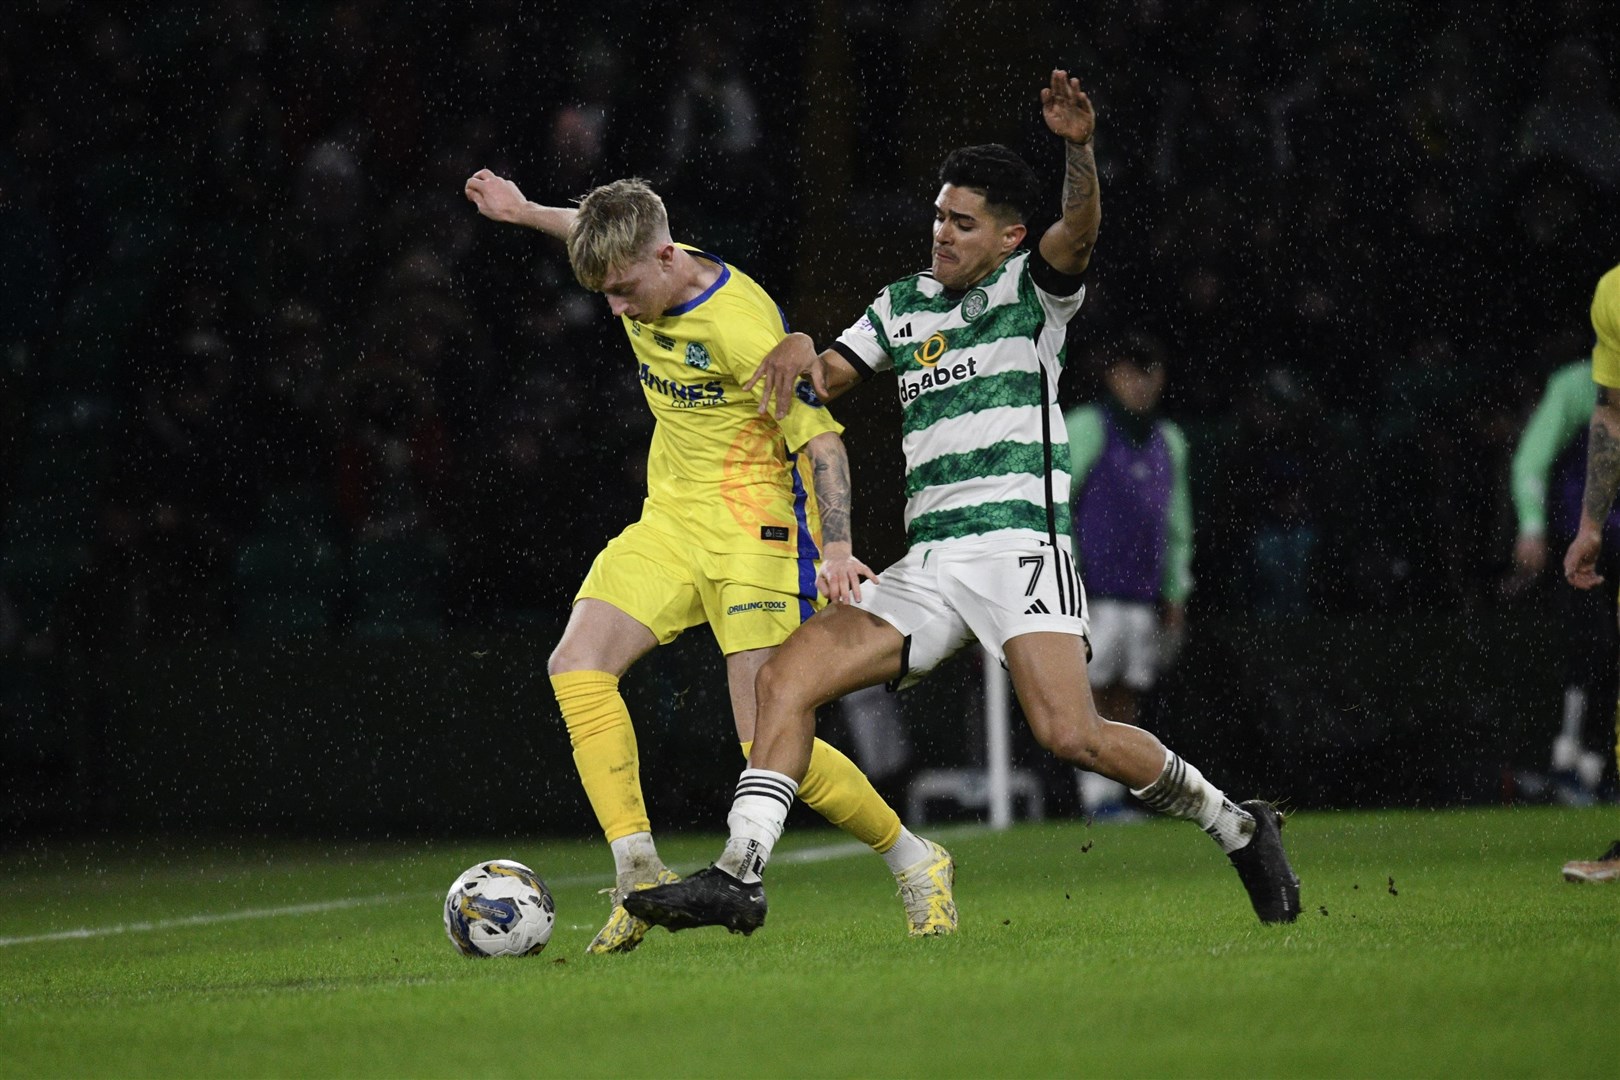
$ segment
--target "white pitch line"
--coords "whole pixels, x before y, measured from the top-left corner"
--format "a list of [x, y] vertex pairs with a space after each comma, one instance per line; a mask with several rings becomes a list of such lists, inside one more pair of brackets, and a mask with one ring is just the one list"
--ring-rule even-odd
[[[89, 927], [32, 935], [0, 937], [0, 947], [55, 941], [89, 939], [126, 934], [293, 915], [316, 914], [381, 903], [388, 903], [429, 894], [385, 894], [368, 897], [358, 897], [276, 907], [258, 908], [97, 927]], [[773, 860], [778, 864], [810, 864], [835, 860], [865, 853], [871, 849], [856, 842], [841, 842], [779, 853]], [[602, 876], [594, 874], [552, 879], [547, 883], [561, 889], [599, 882]], [[982, 831], [982, 827], [967, 826], [948, 830], [955, 835]]]
[[[368, 905], [423, 898], [436, 894], [384, 894], [368, 897], [357, 897], [285, 906], [243, 910], [77, 929], [25, 936], [0, 937], [0, 947], [50, 941], [88, 939], [130, 933], [161, 930], [281, 916], [323, 913]], [[597, 875], [552, 880], [550, 884], [565, 888], [597, 881]]]
[[[432, 894], [385, 894], [368, 897], [356, 897], [293, 905], [243, 910], [112, 925], [103, 927], [82, 928], [27, 936], [0, 937], [0, 947], [50, 941], [88, 939], [115, 935], [292, 915], [315, 914], [375, 904], [427, 897]], [[597, 875], [554, 880], [557, 887], [568, 887], [592, 883]]]
[[84, 939], [132, 933], [288, 915], [309, 914], [351, 908], [393, 899], [387, 896], [352, 898], [271, 908], [262, 908], [88, 928], [83, 928], [42, 934], [0, 938], [0, 947], [49, 941]]

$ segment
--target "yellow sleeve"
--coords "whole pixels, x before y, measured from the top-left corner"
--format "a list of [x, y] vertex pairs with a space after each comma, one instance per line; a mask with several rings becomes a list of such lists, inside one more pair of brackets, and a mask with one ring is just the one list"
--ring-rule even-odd
[[1620, 388], [1620, 265], [1607, 272], [1600, 280], [1594, 293], [1590, 314], [1596, 337], [1593, 352], [1592, 378], [1595, 382], [1605, 387]]
[[788, 450], [796, 453], [815, 436], [828, 432], [841, 434], [844, 429], [831, 414], [827, 407], [808, 392], [809, 384], [801, 379], [798, 387], [805, 393], [795, 399], [786, 418], [778, 422], [785, 438]]
[[[751, 377], [762, 359], [786, 334], [779, 315], [773, 312], [769, 324], [759, 316], [727, 319], [720, 361], [740, 387]], [[843, 429], [824, 405], [810, 393], [808, 381], [801, 381], [800, 388], [787, 417], [778, 422], [789, 452], [796, 453], [812, 438], [829, 431], [841, 433]], [[764, 395], [762, 382], [744, 393], [757, 405]]]

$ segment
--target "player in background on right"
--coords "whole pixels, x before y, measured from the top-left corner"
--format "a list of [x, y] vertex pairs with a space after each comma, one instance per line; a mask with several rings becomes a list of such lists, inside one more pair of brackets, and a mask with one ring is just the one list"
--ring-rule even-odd
[[[1192, 587], [1191, 566], [1193, 535], [1186, 438], [1178, 426], [1157, 414], [1167, 378], [1163, 343], [1151, 335], [1135, 332], [1110, 345], [1104, 356], [1105, 399], [1070, 410], [1065, 416], [1073, 478], [1073, 519], [1080, 571], [1086, 586], [1092, 659], [1087, 670], [1099, 712], [1117, 723], [1139, 725], [1141, 697], [1151, 690], [1177, 650], [1185, 629], [1185, 604]], [[1130, 821], [1144, 816], [1126, 804], [1126, 786], [1092, 771], [1076, 770], [1083, 811], [1097, 820]]]
[[[1605, 273], [1597, 285], [1591, 308], [1591, 319], [1596, 336], [1592, 360], [1592, 377], [1597, 386], [1597, 398], [1589, 429], [1587, 468], [1579, 528], [1563, 560], [1566, 579], [1578, 589], [1592, 589], [1606, 580], [1596, 570], [1602, 546], [1604, 525], [1620, 485], [1620, 264]], [[1594, 860], [1574, 860], [1563, 866], [1564, 879], [1574, 882], [1608, 882], [1620, 879], [1620, 840], [1616, 840], [1603, 855]]]
[[[1586, 440], [1581, 437], [1589, 428], [1597, 396], [1589, 356], [1559, 367], [1549, 378], [1540, 401], [1525, 426], [1512, 461], [1511, 488], [1517, 523], [1510, 587], [1521, 589], [1537, 581], [1546, 563], [1549, 545], [1566, 546], [1575, 534], [1579, 522], [1586, 465]], [[1554, 799], [1568, 805], [1589, 805], [1594, 802], [1610, 755], [1609, 730], [1616, 703], [1616, 650], [1620, 648], [1614, 595], [1608, 591], [1559, 588], [1553, 597], [1560, 617], [1564, 657], [1562, 720], [1551, 747], [1550, 764]], [[1620, 577], [1620, 511], [1610, 510], [1596, 569], [1603, 578]]]

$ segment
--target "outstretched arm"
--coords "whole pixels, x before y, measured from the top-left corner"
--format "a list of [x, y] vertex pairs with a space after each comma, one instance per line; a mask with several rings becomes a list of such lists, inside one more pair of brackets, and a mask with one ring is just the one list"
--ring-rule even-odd
[[569, 228], [577, 212], [574, 208], [549, 207], [528, 201], [516, 184], [486, 169], [480, 169], [465, 182], [464, 193], [482, 215], [497, 221], [533, 228], [559, 239], [566, 239]]
[[823, 558], [817, 581], [818, 589], [833, 602], [860, 599], [860, 584], [862, 579], [878, 580], [872, 570], [853, 555], [850, 523], [851, 505], [850, 479], [847, 453], [840, 436], [834, 432], [823, 432], [807, 442], [803, 451], [812, 459], [813, 481], [821, 517]]
[[1049, 129], [1065, 141], [1066, 164], [1062, 195], [1062, 217], [1045, 232], [1039, 242], [1040, 255], [1054, 268], [1066, 274], [1078, 275], [1087, 267], [1097, 238], [1100, 219], [1100, 195], [1092, 142], [1095, 129], [1095, 114], [1089, 97], [1082, 91], [1078, 80], [1062, 70], [1053, 70], [1049, 87], [1041, 91], [1043, 115]]
[[1603, 527], [1620, 485], [1620, 390], [1599, 385], [1597, 402], [1590, 422], [1587, 469], [1579, 529], [1565, 556], [1564, 567], [1566, 579], [1577, 588], [1589, 589], [1603, 582], [1604, 578], [1596, 572], [1596, 561], [1601, 548]]

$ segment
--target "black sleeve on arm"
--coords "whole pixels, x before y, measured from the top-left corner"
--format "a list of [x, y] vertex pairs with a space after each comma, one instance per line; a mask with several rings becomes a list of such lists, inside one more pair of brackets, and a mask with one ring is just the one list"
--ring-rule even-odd
[[839, 341], [834, 341], [830, 347], [846, 360], [856, 372], [860, 379], [864, 382], [872, 377], [873, 371], [870, 367], [853, 349]]
[[1083, 283], [1086, 272], [1076, 275], [1066, 274], [1056, 269], [1040, 254], [1038, 238], [1030, 247], [1029, 272], [1032, 281], [1047, 294], [1059, 296], [1069, 296], [1077, 292]]

